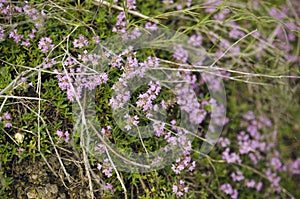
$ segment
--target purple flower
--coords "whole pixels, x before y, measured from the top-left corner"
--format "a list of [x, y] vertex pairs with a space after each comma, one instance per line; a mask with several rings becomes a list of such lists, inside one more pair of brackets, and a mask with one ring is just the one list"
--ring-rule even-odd
[[106, 189], [112, 190], [113, 188], [114, 187], [110, 184], [108, 182], [105, 186], [105, 190]]
[[107, 168], [109, 169], [105, 169], [101, 172], [104, 173], [108, 178], [112, 176], [112, 172], [113, 168], [111, 167]]
[[59, 130], [57, 130], [56, 133], [57, 136], [62, 137], [63, 136], [63, 132]]
[[228, 184], [225, 184], [221, 185], [220, 189], [222, 189], [220, 190], [227, 194], [230, 195], [233, 193], [233, 190], [231, 185], [227, 183]]
[[246, 186], [250, 188], [253, 188], [255, 185], [255, 181], [252, 179], [246, 183]]
[[96, 44], [100, 44], [100, 37], [98, 36], [96, 36], [92, 38], [92, 42], [93, 40]]
[[288, 169], [292, 175], [299, 175], [300, 173], [300, 158], [297, 158], [296, 160], [288, 164]]
[[177, 185], [173, 185], [172, 189], [173, 193], [177, 193], [178, 189], [178, 186]]
[[0, 25], [0, 40], [2, 40], [3, 39], [5, 35], [4, 34], [4, 30]]
[[153, 31], [157, 30], [157, 25], [156, 24], [151, 22], [147, 22], [145, 25], [145, 29]]
[[226, 15], [230, 13], [230, 10], [227, 8], [220, 10], [219, 12], [214, 15], [214, 19], [218, 21], [222, 22], [226, 19]]
[[240, 164], [241, 163], [241, 159], [240, 158], [237, 154], [233, 152], [234, 153], [230, 153], [229, 154], [230, 150], [229, 148], [226, 148], [224, 152], [222, 154], [222, 159], [227, 161], [229, 163], [234, 163], [236, 162]]
[[64, 134], [65, 136], [65, 142], [67, 142], [68, 143], [70, 138], [69, 137], [70, 134], [69, 134], [67, 130]]
[[242, 117], [247, 120], [254, 120], [255, 118], [255, 116], [253, 112], [252, 111], [248, 111], [250, 112], [245, 113]]
[[231, 198], [233, 199], [237, 199], [238, 197], [238, 191], [235, 189], [234, 188], [232, 195], [231, 193]]
[[113, 27], [112, 31], [115, 32], [125, 33], [126, 31], [126, 27], [125, 29], [127, 22], [125, 21], [126, 17], [125, 12], [120, 12], [118, 16], [117, 17], [117, 21], [115, 27]]
[[27, 16], [34, 20], [36, 20], [38, 15], [38, 11], [36, 9], [32, 8], [27, 4], [23, 7], [23, 9], [25, 13], [26, 15], [27, 13]]
[[35, 36], [36, 31], [37, 33], [36, 29], [32, 29], [31, 33], [28, 34], [30, 35], [28, 35], [30, 39], [33, 39]]
[[238, 141], [248, 141], [249, 139], [249, 135], [248, 135], [243, 131], [241, 131], [238, 136], [237, 139], [238, 137]]
[[48, 68], [56, 64], [56, 61], [53, 59], [49, 60], [48, 58], [49, 57], [45, 58], [45, 62], [43, 64], [43, 68]]
[[278, 190], [277, 188], [279, 188], [279, 183], [281, 178], [280, 177], [275, 174], [277, 173], [273, 173], [272, 174], [271, 169], [267, 169], [265, 172], [265, 173], [271, 184], [271, 187], [276, 188]]
[[20, 44], [23, 46], [28, 47], [30, 46], [30, 42], [28, 38]]
[[281, 159], [280, 161], [279, 157], [275, 157], [271, 158], [270, 164], [275, 170], [280, 171], [283, 165], [282, 164]]
[[281, 12], [277, 9], [274, 7], [272, 8], [268, 11], [269, 15], [279, 20], [281, 20], [285, 18], [287, 16], [282, 12]]
[[182, 63], [186, 63], [188, 58], [188, 53], [183, 47], [181, 44], [179, 44], [174, 47], [173, 48], [174, 52], [173, 56], [177, 61], [181, 61]]
[[6, 128], [11, 128], [12, 126], [13, 125], [9, 122], [8, 121], [5, 125]]
[[231, 173], [231, 177], [234, 182], [239, 181], [241, 181], [245, 179], [242, 172], [240, 171], [235, 172], [237, 173], [232, 172], [234, 173]]
[[38, 48], [44, 53], [46, 53], [55, 46], [52, 44], [52, 40], [51, 39], [47, 37], [43, 37], [43, 39], [42, 37], [38, 43]]
[[219, 140], [220, 145], [221, 143], [221, 147], [225, 148], [226, 146], [230, 145], [230, 140], [228, 138], [220, 137]]
[[256, 139], [259, 139], [260, 137], [260, 132], [259, 134], [258, 130], [256, 126], [251, 124], [251, 126], [250, 124], [247, 128], [247, 132], [249, 132], [252, 137]]
[[85, 46], [88, 46], [88, 41], [84, 38], [85, 37], [81, 35], [77, 37], [79, 38], [77, 39], [75, 39], [73, 43], [75, 49], [76, 48], [81, 48]]
[[219, 0], [215, 1], [217, 0], [208, 0], [206, 4], [205, 5], [205, 6], [209, 7], [204, 10], [206, 11], [204, 12], [211, 13], [215, 12], [217, 8], [221, 3], [223, 1]]
[[18, 148], [18, 152], [21, 153], [25, 150], [22, 148]]
[[263, 183], [261, 182], [259, 182], [256, 187], [256, 189], [258, 192], [262, 189]]
[[237, 28], [235, 25], [234, 27], [229, 33], [229, 37], [235, 39], [237, 39], [242, 37], [246, 34], [238, 29]]
[[191, 36], [188, 42], [190, 44], [196, 47], [198, 47], [202, 45], [202, 43], [203, 37], [201, 35], [195, 34]]
[[9, 38], [13, 38], [16, 43], [19, 43], [23, 37], [24, 36], [17, 33], [17, 29], [14, 29], [11, 33], [10, 31]]
[[179, 185], [173, 185], [172, 188], [172, 192], [176, 194], [176, 196], [180, 197], [184, 195], [185, 192], [186, 194], [189, 190], [189, 188], [187, 187], [185, 187], [185, 182], [182, 180], [180, 180]]
[[235, 188], [234, 190], [231, 185], [227, 183], [228, 184], [225, 184], [221, 185], [221, 191], [222, 191], [228, 195], [230, 195], [232, 199], [234, 199], [238, 198], [238, 192]]
[[12, 118], [10, 114], [6, 112], [7, 113], [4, 113], [3, 117], [7, 120], [13, 119]]
[[129, 10], [135, 10], [136, 8], [135, 3], [136, 5], [136, 0], [126, 0], [126, 5]]

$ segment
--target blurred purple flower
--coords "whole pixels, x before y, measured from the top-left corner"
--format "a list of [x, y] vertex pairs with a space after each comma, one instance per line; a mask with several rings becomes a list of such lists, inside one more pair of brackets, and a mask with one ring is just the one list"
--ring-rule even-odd
[[153, 31], [157, 30], [157, 25], [156, 24], [151, 22], [147, 22], [145, 25], [145, 29]]
[[198, 34], [195, 34], [191, 36], [188, 42], [188, 44], [190, 44], [196, 47], [198, 47], [202, 45], [203, 36], [202, 38], [202, 36]]
[[181, 61], [182, 63], [186, 63], [188, 59], [188, 52], [183, 48], [184, 47], [180, 44], [177, 45], [173, 47], [174, 52], [173, 56], [177, 61]]
[[12, 126], [12, 124], [10, 122], [6, 122], [5, 127], [7, 128], [11, 128]]
[[237, 173], [233, 172], [231, 173], [231, 177], [234, 182], [239, 181], [241, 181], [245, 179], [242, 172], [240, 171], [235, 172]]

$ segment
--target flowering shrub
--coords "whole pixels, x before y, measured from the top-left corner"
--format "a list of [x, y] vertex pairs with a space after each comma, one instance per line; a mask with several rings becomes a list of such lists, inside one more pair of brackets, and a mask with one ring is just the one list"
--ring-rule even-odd
[[[299, 24], [300, 4], [296, 1], [279, 1], [275, 3], [255, 1], [175, 1], [171, 0], [155, 1], [116, 0], [112, 1], [40, 1], [18, 2], [0, 0], [0, 90], [0, 165], [1, 197], [33, 197], [54, 198], [63, 197], [94, 198], [243, 198], [300, 198], [299, 184], [300, 160], [298, 137], [300, 131], [299, 118]], [[40, 178], [23, 174], [36, 162], [44, 162], [46, 168], [40, 167]], [[55, 183], [57, 191], [47, 191], [48, 195], [34, 186], [49, 188], [49, 183]], [[40, 182], [43, 169], [50, 176], [48, 180]], [[23, 178], [17, 177], [15, 173], [20, 173]], [[25, 162], [31, 163], [26, 168]]]

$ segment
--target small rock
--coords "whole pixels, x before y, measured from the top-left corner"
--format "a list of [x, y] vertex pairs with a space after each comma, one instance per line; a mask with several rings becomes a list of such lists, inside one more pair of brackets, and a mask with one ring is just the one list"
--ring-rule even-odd
[[33, 198], [37, 198], [37, 194], [33, 191], [34, 192], [29, 192], [28, 191], [27, 196], [29, 199]]

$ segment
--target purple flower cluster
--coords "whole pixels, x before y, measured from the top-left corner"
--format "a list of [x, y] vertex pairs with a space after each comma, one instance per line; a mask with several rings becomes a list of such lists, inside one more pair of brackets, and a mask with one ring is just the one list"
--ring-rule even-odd
[[[71, 68], [68, 70], [64, 70], [61, 74], [59, 70], [55, 70], [56, 73], [60, 73], [57, 77], [59, 82], [58, 84], [61, 89], [67, 91], [68, 99], [73, 102], [75, 96], [79, 97], [80, 99], [83, 88], [87, 89], [92, 90], [103, 83], [107, 83], [108, 77], [106, 73], [89, 73], [88, 68], [83, 65], [79, 65], [76, 69], [76, 74], [74, 68], [77, 63], [70, 57], [69, 57], [63, 62], [65, 66], [69, 66]], [[95, 58], [93, 55], [89, 56], [88, 54], [88, 60], [93, 62]]]
[[109, 162], [110, 161], [106, 158], [105, 160], [104, 158], [104, 161], [102, 165], [99, 163], [97, 164], [97, 168], [99, 171], [103, 171], [102, 172], [106, 177], [110, 178], [112, 176], [113, 168]]
[[227, 183], [226, 184], [222, 184], [220, 189], [226, 194], [231, 196], [232, 199], [237, 199], [238, 197], [238, 191], [237, 189], [233, 189], [231, 185]]
[[125, 40], [133, 40], [139, 38], [141, 35], [141, 33], [139, 29], [137, 28], [136, 28], [131, 31], [127, 32], [122, 35], [122, 39]]
[[217, 7], [221, 4], [222, 0], [206, 0], [205, 6], [207, 6], [207, 9], [206, 7], [205, 12], [210, 13], [212, 13], [216, 11]]
[[184, 1], [181, 1], [181, 3], [177, 3], [176, 8], [178, 10], [182, 10], [186, 5], [186, 7], [190, 7], [192, 4], [192, 0], [188, 0]]
[[195, 98], [194, 91], [192, 85], [196, 83], [197, 79], [194, 75], [190, 75], [186, 74], [187, 75], [183, 76], [187, 83], [188, 84], [182, 84], [180, 83], [176, 85], [176, 94], [177, 102], [180, 106], [181, 111], [185, 111], [185, 112], [189, 113], [189, 117], [190, 121], [191, 122], [195, 124], [201, 124], [206, 117], [207, 116], [207, 112], [202, 105], [198, 102], [196, 96]]
[[135, 10], [136, 8], [136, 0], [126, 0], [126, 5], [129, 10]]
[[181, 197], [185, 194], [183, 193], [188, 193], [189, 189], [189, 188], [185, 186], [185, 182], [182, 180], [180, 180], [178, 185], [176, 185], [174, 184], [172, 188], [172, 192], [176, 194], [176, 196]]
[[12, 118], [10, 113], [7, 112], [5, 113], [1, 116], [0, 117], [0, 121], [4, 120], [3, 121], [4, 123], [4, 127], [7, 128], [11, 128], [12, 127], [12, 123], [10, 121]]
[[[185, 157], [176, 159], [175, 163], [173, 164], [172, 165], [171, 169], [173, 170], [175, 174], [180, 174], [184, 169], [188, 168], [188, 171], [192, 172], [193, 171], [194, 171], [196, 164], [196, 162], [195, 161], [191, 161], [191, 157], [189, 156], [183, 156]], [[188, 153], [187, 155], [189, 155]]]
[[[170, 122], [172, 126], [171, 129], [173, 131], [164, 131], [163, 128], [166, 125], [158, 122], [154, 124], [154, 128], [158, 137], [164, 136], [164, 140], [174, 146], [179, 146], [182, 150], [182, 157], [178, 158], [174, 164], [173, 163], [171, 169], [173, 170], [175, 174], [180, 174], [184, 169], [188, 169], [191, 173], [195, 168], [196, 162], [191, 160], [191, 151], [192, 147], [191, 143], [187, 138], [187, 132], [176, 126], [176, 122], [177, 121], [173, 120]], [[173, 133], [177, 131], [177, 134]]]
[[43, 68], [49, 68], [56, 64], [58, 63], [53, 59], [49, 60], [49, 59], [50, 58], [46, 57], [43, 64]]
[[179, 44], [173, 47], [174, 52], [173, 57], [174, 58], [176, 58], [174, 59], [183, 63], [186, 63], [188, 59], [188, 51], [184, 49], [182, 45], [180, 44]]
[[218, 140], [222, 148], [224, 148], [230, 145], [231, 142], [230, 141], [228, 138], [220, 137], [219, 140]]
[[257, 192], [260, 192], [262, 188], [263, 184], [262, 182], [258, 182], [258, 183], [254, 181], [256, 180], [251, 179], [252, 180], [248, 180], [246, 183], [246, 187], [251, 188], [255, 188]]
[[151, 81], [150, 80], [149, 86], [150, 88], [144, 93], [139, 95], [138, 97], [138, 101], [136, 102], [137, 106], [137, 107], [142, 108], [145, 113], [153, 108], [153, 106], [152, 102], [156, 99], [159, 94], [161, 89], [160, 84], [158, 81], [154, 83]]
[[64, 140], [67, 144], [68, 143], [70, 139], [70, 135], [68, 131], [63, 132], [63, 131], [58, 130], [57, 129], [56, 134], [59, 138], [59, 142], [60, 141]]
[[124, 127], [126, 130], [130, 130], [133, 128], [130, 126], [135, 125], [133, 126], [138, 126], [139, 121], [139, 117], [137, 115], [131, 116], [127, 114], [123, 117], [126, 119], [127, 119], [127, 123], [125, 124], [128, 124]]
[[24, 36], [17, 33], [17, 29], [14, 29], [14, 30], [10, 32], [9, 37], [9, 38], [13, 38], [16, 43], [19, 43]]
[[117, 17], [117, 21], [115, 27], [114, 26], [112, 30], [113, 32], [126, 33], [126, 26], [127, 22], [126, 21], [126, 17], [125, 12], [120, 12], [118, 16]]
[[[157, 58], [153, 57], [148, 57], [148, 59], [142, 62], [139, 62], [135, 57], [129, 56], [128, 56], [125, 64], [124, 67], [120, 61], [117, 65], [117, 67], [122, 69], [125, 71], [124, 72], [118, 80], [118, 81], [112, 88], [114, 91], [118, 93], [116, 96], [111, 98], [109, 103], [112, 107], [114, 109], [122, 108], [126, 102], [130, 99], [130, 92], [126, 90], [127, 82], [130, 79], [137, 76], [143, 77], [146, 70], [146, 69], [156, 67], [160, 64]], [[122, 54], [126, 54], [124, 51]], [[114, 67], [114, 63], [110, 63], [113, 65]], [[121, 59], [120, 55], [119, 58]]]
[[153, 31], [157, 30], [158, 26], [157, 28], [157, 24], [151, 22], [147, 22], [145, 25], [145, 29], [152, 31]]
[[53, 49], [54, 45], [53, 46], [52, 41], [51, 39], [47, 37], [43, 37], [43, 39], [42, 37], [38, 43], [38, 48], [44, 53], [50, 52], [48, 51], [52, 49]]
[[229, 8], [225, 8], [219, 11], [219, 12], [214, 15], [214, 19], [217, 21], [221, 22], [225, 21], [225, 20], [227, 16], [230, 12], [230, 9]]
[[289, 172], [293, 175], [300, 175], [300, 158], [297, 158], [297, 159], [293, 161], [288, 164], [288, 168]]
[[[260, 132], [263, 128], [272, 126], [272, 122], [268, 118], [264, 117], [258, 117], [251, 111], [250, 111], [242, 115], [243, 120], [242, 120], [240, 125], [246, 129], [245, 131], [242, 131], [237, 135], [238, 149], [240, 155], [247, 155], [253, 164], [256, 164], [260, 161], [267, 167], [264, 171], [265, 174], [270, 183], [270, 188], [278, 192], [282, 191], [279, 184], [281, 179], [279, 172], [289, 171], [291, 175], [300, 174], [300, 159], [298, 159], [285, 165], [281, 160], [279, 151], [275, 150], [275, 145], [272, 140], [276, 140], [277, 131], [274, 131], [273, 135], [269, 136], [263, 135]], [[253, 179], [245, 179], [243, 172], [238, 170], [237, 172], [232, 172], [230, 176], [231, 176], [233, 182], [237, 182], [244, 181], [246, 187], [256, 189], [256, 191], [260, 192], [264, 184], [260, 181], [256, 181]], [[236, 153], [230, 153], [230, 149], [226, 148], [222, 155], [222, 159], [229, 163], [241, 163], [240, 156]], [[232, 196], [234, 192], [230, 184], [224, 184], [221, 189], [227, 194]], [[223, 149], [231, 143], [234, 144], [229, 139], [221, 137], [219, 143]], [[247, 160], [245, 158], [245, 163]]]
[[190, 44], [194, 46], [194, 47], [198, 47], [202, 45], [203, 38], [202, 35], [198, 34], [196, 34], [192, 35], [189, 39], [188, 44]]
[[27, 3], [23, 8], [24, 12], [27, 16], [33, 20], [37, 20], [39, 15], [41, 14], [36, 10], [37, 9], [30, 7]]
[[233, 39], [238, 39], [244, 36], [246, 34], [240, 30], [239, 31], [239, 27], [235, 22], [231, 22], [231, 26], [232, 28], [229, 33], [229, 37]]
[[88, 42], [84, 37], [85, 36], [80, 35], [79, 37], [78, 35], [78, 39], [74, 39], [73, 44], [75, 49], [76, 48], [81, 48], [85, 46], [88, 46], [89, 43]]
[[276, 9], [278, 8], [272, 7], [274, 8], [269, 9], [268, 14], [269, 12], [269, 15], [279, 20], [281, 20], [285, 18], [286, 18], [287, 14], [286, 16], [286, 11], [283, 7], [281, 10]]
[[235, 172], [232, 172], [230, 176], [231, 176], [233, 182], [234, 181], [235, 182], [244, 180], [246, 178], [244, 177], [242, 172], [238, 170], [235, 174]]
[[209, 74], [204, 72], [205, 73], [201, 73], [201, 79], [200, 84], [206, 84], [208, 86], [209, 90], [216, 92], [221, 90], [220, 89], [222, 88], [221, 81], [222, 83], [222, 78], [218, 76], [213, 74]]
[[228, 163], [239, 163], [239, 164], [243, 161], [239, 158], [241, 157], [236, 153], [234, 152], [230, 153], [230, 149], [228, 148], [226, 148], [224, 152], [222, 154], [222, 159], [226, 161]]
[[276, 173], [272, 173], [271, 169], [267, 169], [265, 172], [265, 173], [269, 180], [271, 184], [271, 187], [276, 189], [277, 192], [280, 192], [281, 188], [280, 189], [279, 184], [281, 179]]
[[0, 26], [0, 42], [3, 38], [4, 39], [5, 34], [4, 33], [5, 30]]
[[259, 163], [257, 162], [262, 159], [262, 153], [264, 153], [269, 150], [271, 146], [268, 146], [266, 142], [264, 140], [259, 131], [265, 126], [270, 127], [272, 123], [269, 119], [262, 117], [257, 120], [253, 112], [249, 112], [243, 115], [243, 117], [246, 121], [241, 121], [241, 126], [243, 126], [247, 127], [245, 131], [241, 131], [237, 137], [239, 148], [239, 152], [244, 155], [248, 155], [254, 164], [255, 164]]

